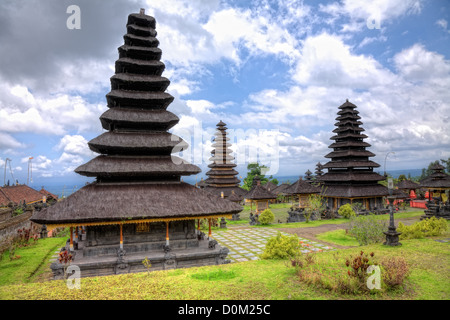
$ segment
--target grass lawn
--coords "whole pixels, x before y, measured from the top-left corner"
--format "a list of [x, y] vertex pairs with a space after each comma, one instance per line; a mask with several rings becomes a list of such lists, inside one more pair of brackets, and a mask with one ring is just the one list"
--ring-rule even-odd
[[322, 240], [329, 243], [333, 243], [344, 246], [358, 246], [359, 244], [355, 237], [354, 237], [350, 235], [343, 229], [338, 229], [340, 230], [335, 230], [326, 232], [316, 235], [316, 239]]
[[39, 239], [36, 244], [27, 247], [17, 248], [15, 255], [21, 257], [10, 261], [8, 250], [5, 252], [0, 262], [0, 286], [12, 284], [33, 282], [41, 277], [45, 273], [49, 273], [49, 260], [55, 251], [64, 245], [67, 239], [68, 238], [49, 238], [45, 239]]
[[[378, 244], [316, 254], [317, 265], [324, 273], [332, 271], [331, 276], [346, 276], [347, 268], [344, 263], [347, 256], [361, 252], [374, 252], [376, 258], [392, 256], [400, 256], [406, 259], [410, 267], [411, 272], [404, 287], [393, 291], [377, 291], [371, 294], [347, 295], [337, 294], [325, 289], [308, 285], [300, 281], [294, 268], [285, 260], [259, 260], [216, 266], [210, 266], [133, 274], [87, 278], [81, 278], [81, 289], [68, 289], [64, 281], [56, 280], [37, 283], [27, 277], [33, 270], [40, 269], [37, 265], [43, 260], [47, 260], [54, 247], [59, 247], [64, 241], [49, 238], [42, 241], [47, 249], [47, 253], [43, 252], [33, 266], [27, 267], [29, 271], [19, 271], [22, 276], [2, 275], [8, 281], [2, 280], [0, 287], [0, 299], [72, 299], [76, 300], [93, 299], [140, 299], [163, 300], [226, 300], [231, 299], [240, 300], [257, 299], [255, 300], [324, 299], [429, 299], [448, 300], [450, 296], [449, 244], [437, 242], [431, 239], [419, 239], [402, 241], [402, 247], [388, 247]], [[19, 270], [21, 266], [11, 264], [5, 257], [1, 263], [2, 270]], [[23, 263], [24, 270], [27, 263]], [[20, 259], [12, 263], [17, 263]]]

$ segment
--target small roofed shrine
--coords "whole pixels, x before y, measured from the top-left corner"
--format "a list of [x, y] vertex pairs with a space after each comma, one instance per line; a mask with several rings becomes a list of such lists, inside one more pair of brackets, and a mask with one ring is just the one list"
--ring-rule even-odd
[[450, 189], [450, 176], [444, 172], [445, 168], [441, 164], [436, 164], [431, 168], [432, 172], [429, 176], [422, 180], [420, 182], [419, 186], [422, 188], [427, 190], [429, 195], [426, 205], [425, 215], [420, 218], [422, 219], [429, 218], [433, 216], [437, 218], [444, 218], [448, 220], [450, 219], [450, 206], [449, 195], [448, 193]]
[[397, 184], [397, 189], [405, 193], [410, 199], [414, 199], [417, 197], [416, 194], [415, 190], [420, 188], [419, 184], [410, 180], [406, 179], [401, 181]]
[[286, 193], [285, 190], [291, 186], [291, 184], [284, 182], [286, 183], [282, 183], [275, 188], [276, 189], [271, 190], [277, 197], [277, 201], [280, 202], [288, 202], [291, 195]]
[[251, 208], [250, 213], [253, 214], [253, 204], [255, 204], [255, 214], [258, 215], [264, 210], [269, 208], [269, 201], [277, 199], [277, 195], [263, 187], [261, 184], [260, 176], [256, 175], [253, 181], [253, 185], [252, 189], [247, 192], [244, 196], [246, 200], [250, 201]]
[[209, 160], [213, 162], [207, 166], [211, 169], [205, 174], [209, 177], [205, 181], [206, 185], [205, 190], [211, 193], [227, 199], [232, 193], [234, 190], [235, 195], [242, 198], [246, 191], [239, 187], [240, 180], [237, 178], [238, 172], [234, 169], [237, 165], [232, 162], [234, 158], [231, 154], [234, 152], [230, 149], [231, 145], [228, 141], [231, 139], [227, 135], [227, 128], [224, 122], [220, 121], [217, 126], [212, 146], [214, 148], [211, 152], [212, 156]]
[[359, 111], [356, 110], [357, 106], [347, 100], [347, 101], [340, 106], [338, 111], [335, 125], [337, 128], [332, 131], [336, 134], [330, 138], [335, 141], [328, 147], [334, 150], [324, 157], [332, 159], [322, 166], [329, 171], [320, 177], [320, 181], [324, 187], [322, 193], [327, 199], [327, 206], [335, 210], [344, 204], [357, 202], [362, 204], [365, 209], [373, 212], [383, 208], [383, 197], [389, 194], [388, 189], [377, 182], [386, 178], [372, 170], [380, 165], [368, 159], [376, 155], [366, 149], [371, 145], [364, 141], [368, 136], [362, 133], [364, 130], [361, 126]]
[[[171, 81], [161, 76], [165, 66], [160, 60], [162, 52], [158, 45], [155, 19], [141, 9], [141, 13], [129, 15], [123, 45], [118, 48], [119, 58], [115, 64], [115, 74], [111, 78], [111, 90], [106, 96], [108, 110], [100, 116], [101, 125], [107, 131], [87, 143], [90, 149], [100, 155], [75, 170], [80, 175], [97, 178], [95, 182], [87, 185], [53, 206], [34, 213], [31, 220], [39, 224], [45, 224], [49, 230], [58, 227], [70, 227], [70, 239], [67, 248], [80, 270], [82, 277], [147, 271], [142, 261], [146, 258], [151, 262], [151, 270], [167, 269], [227, 263], [228, 248], [221, 247], [211, 237], [211, 219], [230, 216], [243, 210], [240, 205], [213, 195], [182, 181], [181, 176], [196, 175], [202, 170], [172, 154], [175, 147], [177, 151], [186, 149], [189, 144], [167, 131], [179, 122], [178, 116], [166, 110], [174, 98], [165, 91]], [[55, 279], [63, 277], [64, 265], [56, 261], [51, 266]], [[206, 219], [210, 222], [208, 238], [200, 229], [200, 219]]]
[[274, 183], [270, 181], [266, 182], [268, 183], [262, 184], [263, 187], [272, 192], [279, 186]]
[[309, 196], [313, 194], [318, 194], [321, 192], [321, 188], [316, 186], [310, 182], [306, 180], [303, 180], [301, 176], [298, 180], [285, 190], [285, 194], [286, 193], [298, 198], [299, 205], [297, 206], [300, 208], [305, 208], [308, 206], [309, 202]]

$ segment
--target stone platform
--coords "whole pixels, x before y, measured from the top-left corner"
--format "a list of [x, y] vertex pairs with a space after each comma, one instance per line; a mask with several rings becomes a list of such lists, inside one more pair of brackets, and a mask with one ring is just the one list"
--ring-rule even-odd
[[[124, 250], [120, 250], [119, 245], [112, 246], [104, 251], [109, 253], [105, 255], [88, 256], [84, 255], [84, 241], [78, 242], [78, 249], [73, 251], [74, 258], [70, 265], [80, 267], [81, 277], [87, 277], [139, 272], [148, 271], [143, 263], [144, 259], [148, 259], [151, 264], [150, 271], [192, 267], [196, 266], [225, 264], [231, 261], [226, 259], [229, 250], [228, 248], [219, 246], [215, 240], [202, 239], [204, 240], [198, 240], [198, 246], [192, 247], [187, 250], [174, 245], [174, 248], [166, 252], [160, 249], [156, 250], [142, 251], [127, 253], [126, 246], [124, 246]], [[54, 279], [62, 279], [64, 276], [64, 266], [58, 262], [57, 258], [51, 265]], [[132, 247], [137, 246], [145, 247], [149, 244], [143, 243], [134, 243]], [[114, 248], [116, 254], [110, 254]], [[66, 249], [70, 248], [66, 245]]]

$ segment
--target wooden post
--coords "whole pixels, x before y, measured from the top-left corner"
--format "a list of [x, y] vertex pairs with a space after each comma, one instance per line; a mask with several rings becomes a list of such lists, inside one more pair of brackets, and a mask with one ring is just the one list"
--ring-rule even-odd
[[201, 231], [200, 230], [200, 219], [198, 219], [197, 228], [197, 234], [199, 235]]
[[211, 230], [211, 218], [208, 219], [209, 227], [209, 231], [208, 238], [210, 239], [212, 235]]
[[123, 249], [123, 226], [124, 225], [120, 224], [120, 249]]
[[169, 246], [169, 221], [166, 221], [166, 245]]
[[73, 227], [70, 227], [70, 245], [69, 247], [70, 251], [74, 251], [73, 248]]

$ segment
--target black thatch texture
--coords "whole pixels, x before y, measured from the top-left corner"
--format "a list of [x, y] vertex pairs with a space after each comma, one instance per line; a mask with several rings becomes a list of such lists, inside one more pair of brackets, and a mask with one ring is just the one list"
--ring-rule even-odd
[[188, 148], [188, 144], [179, 137], [167, 132], [159, 132], [106, 132], [99, 136], [91, 140], [88, 144], [92, 151], [103, 154], [116, 154], [128, 155], [132, 154], [149, 155], [168, 155], [172, 153], [174, 148], [177, 147], [179, 151], [185, 150]]
[[107, 130], [155, 130], [166, 131], [178, 123], [179, 118], [171, 112], [166, 110], [156, 110], [152, 112], [149, 112], [145, 110], [138, 110], [119, 108], [112, 108], [103, 113], [100, 118], [103, 128]]
[[223, 193], [224, 198], [230, 200], [229, 198], [233, 193], [233, 192], [238, 196], [240, 200], [242, 200], [244, 195], [248, 192], [247, 191], [239, 187], [234, 186], [230, 187], [222, 186], [224, 185], [216, 186], [208, 185], [203, 189], [206, 191], [216, 196], [221, 197], [222, 193]]
[[244, 197], [249, 200], [265, 200], [276, 199], [277, 195], [274, 193], [266, 189], [265, 189], [262, 185], [258, 184], [252, 188], [248, 193], [246, 193]]
[[440, 189], [450, 189], [450, 175], [449, 175], [444, 172], [445, 168], [442, 166], [438, 164], [439, 165], [435, 165], [431, 168], [432, 172], [429, 176], [424, 179], [420, 181], [420, 187], [425, 188], [431, 189], [435, 188]]
[[288, 183], [282, 183], [282, 184], [278, 186], [273, 190], [271, 190], [274, 194], [279, 195], [286, 195], [286, 189], [287, 189], [292, 185]]
[[284, 193], [293, 195], [300, 194], [311, 194], [320, 193], [321, 189], [320, 188], [315, 186], [307, 181], [301, 178], [284, 190]]
[[345, 185], [332, 185], [326, 186], [325, 192], [325, 196], [329, 197], [352, 198], [357, 198], [357, 197], [361, 198], [380, 197], [385, 196], [389, 194], [386, 187], [379, 185]]
[[414, 189], [418, 189], [420, 187], [419, 184], [419, 183], [414, 182], [410, 180], [401, 180], [397, 185], [398, 189], [409, 189], [407, 190]]
[[194, 217], [198, 216], [237, 213], [243, 210], [241, 206], [206, 192], [187, 183], [149, 184], [99, 184], [93, 183], [82, 188], [65, 199], [50, 207], [34, 213], [32, 217], [33, 222], [45, 224], [84, 223], [107, 221], [120, 221], [145, 219]]
[[140, 157], [118, 156], [108, 156], [100, 155], [87, 163], [78, 167], [75, 172], [84, 176], [105, 177], [141, 177], [146, 176], [150, 177], [155, 176], [179, 176], [188, 173], [192, 175], [200, 173], [202, 171], [197, 166], [187, 163], [181, 158], [174, 156], [156, 156]]

